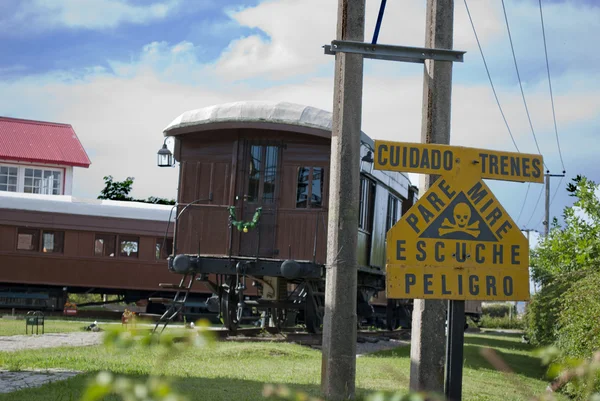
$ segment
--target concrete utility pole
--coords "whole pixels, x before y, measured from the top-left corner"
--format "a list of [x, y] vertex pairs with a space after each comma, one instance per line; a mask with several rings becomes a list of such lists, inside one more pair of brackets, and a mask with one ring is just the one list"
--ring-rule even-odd
[[[328, 218], [327, 265], [326, 279], [325, 308], [323, 326], [321, 390], [326, 398], [334, 401], [354, 398], [355, 390], [356, 360], [356, 340], [357, 318], [356, 313], [357, 291], [357, 248], [359, 201], [359, 172], [363, 74], [363, 56], [359, 54], [340, 53], [335, 56], [335, 72], [330, 171], [330, 193]], [[362, 42], [364, 38], [365, 12], [365, 0], [338, 0], [337, 39]]]
[[[440, 393], [444, 392], [445, 335], [446, 303], [442, 300], [414, 300], [411, 345], [410, 389], [417, 391], [426, 390]], [[421, 143], [450, 144], [450, 135], [452, 69], [452, 62], [445, 61], [425, 60], [424, 77]], [[453, 18], [454, 4], [453, 0], [427, 0], [425, 48], [452, 49], [453, 43]], [[420, 193], [424, 194], [439, 176], [430, 175], [421, 180]]]
[[545, 181], [545, 218], [543, 223], [544, 227], [544, 236], [547, 236], [549, 232], [549, 228], [550, 206], [550, 177], [564, 177], [566, 174], [552, 174], [546, 173], [545, 176], [546, 180]]
[[545, 238], [548, 235], [549, 231], [549, 220], [550, 198], [550, 176], [551, 175], [547, 174], [545, 176], [546, 180], [545, 185], [545, 217], [543, 225], [544, 225], [544, 234]]

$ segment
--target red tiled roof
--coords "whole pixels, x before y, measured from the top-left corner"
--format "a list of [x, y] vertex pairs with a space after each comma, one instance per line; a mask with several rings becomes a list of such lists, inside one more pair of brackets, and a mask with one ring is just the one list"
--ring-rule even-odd
[[83, 167], [88, 168], [91, 162], [71, 125], [39, 121], [0, 117], [0, 159], [65, 165]]

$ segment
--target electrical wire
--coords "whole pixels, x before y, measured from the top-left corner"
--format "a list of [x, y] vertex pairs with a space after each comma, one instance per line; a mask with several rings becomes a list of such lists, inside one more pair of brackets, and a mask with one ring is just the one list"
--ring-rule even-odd
[[566, 172], [559, 141], [558, 134], [553, 96], [549, 66], [546, 38], [545, 31], [543, 14], [542, 9], [542, 0], [539, 0], [539, 6], [543, 39], [548, 79], [553, 118], [555, 134], [557, 144], [561, 163], [564, 174]]
[[560, 186], [564, 178], [565, 177], [560, 177], [559, 183], [558, 183], [554, 193], [550, 201], [549, 206], [551, 206], [560, 188]]
[[464, 0], [464, 2], [466, 9], [476, 40], [486, 71], [497, 105], [501, 114], [514, 146], [518, 152], [520, 152], [506, 118], [502, 108], [499, 101], [489, 70], [478, 36], [476, 30], [467, 2], [467, 0]]
[[[513, 43], [508, 20], [505, 7], [504, 0], [501, 0], [502, 5], [509, 39], [514, 63], [516, 71], [521, 93], [525, 108], [528, 120], [535, 144], [539, 154], [541, 153], [535, 132], [533, 126], [527, 104], [524, 93], [517, 62]], [[544, 165], [547, 171], [549, 169], [544, 161]]]
[[544, 186], [542, 186], [537, 200], [536, 205], [529, 219], [525, 225], [527, 227], [531, 221], [531, 220], [535, 214], [539, 205], [540, 200], [544, 191]]
[[[518, 146], [508, 123], [500, 102], [495, 88], [493, 82], [481, 45], [467, 2], [467, 0], [464, 0], [464, 2], [468, 17], [475, 37], [484, 65], [487, 75], [489, 81], [492, 89], [495, 100], [513, 144], [516, 150], [520, 153]], [[520, 212], [517, 219], [517, 226], [522, 214], [526, 203], [531, 184], [527, 183], [527, 188]]]
[[519, 222], [525, 206], [530, 188], [531, 184], [532, 183], [528, 182], [527, 188], [524, 200], [520, 211], [518, 217], [516, 221], [518, 226], [518, 224]]

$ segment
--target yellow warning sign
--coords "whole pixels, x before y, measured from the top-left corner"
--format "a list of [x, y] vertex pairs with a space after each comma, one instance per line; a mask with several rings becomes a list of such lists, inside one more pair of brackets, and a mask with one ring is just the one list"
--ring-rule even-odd
[[482, 149], [432, 144], [407, 143], [375, 140], [374, 169], [392, 171], [447, 175], [466, 163], [477, 163], [479, 176], [483, 178], [511, 181], [543, 183], [544, 178], [543, 169], [543, 159], [540, 155], [494, 151]]
[[447, 176], [439, 177], [425, 195], [415, 203], [396, 225], [387, 233], [387, 298], [411, 298], [501, 300], [529, 300], [529, 288], [528, 271], [529, 255], [528, 242], [515, 223], [494, 196], [488, 186], [479, 178], [465, 171], [458, 180]]
[[529, 278], [527, 270], [509, 269], [489, 269], [485, 271], [478, 269], [467, 269], [441, 268], [404, 267], [389, 269], [387, 279], [388, 285], [387, 290], [389, 298], [402, 298], [472, 300], [492, 300], [496, 301], [517, 300], [529, 300], [529, 287], [528, 282]]

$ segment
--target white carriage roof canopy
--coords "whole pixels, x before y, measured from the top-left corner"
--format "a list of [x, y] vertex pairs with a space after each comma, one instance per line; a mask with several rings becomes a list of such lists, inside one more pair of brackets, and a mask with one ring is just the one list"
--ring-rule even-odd
[[0, 191], [0, 204], [4, 209], [22, 210], [55, 213], [94, 216], [157, 221], [174, 222], [173, 206], [169, 205], [152, 204], [137, 202], [106, 200], [80, 198], [64, 195], [49, 195], [6, 192]]
[[[170, 136], [193, 132], [242, 127], [251, 128], [286, 130], [305, 133], [330, 138], [332, 128], [332, 113], [324, 110], [309, 106], [286, 102], [250, 101], [241, 101], [216, 105], [184, 112], [170, 123], [163, 131], [165, 136]], [[373, 146], [373, 141], [365, 134], [361, 132], [361, 140]]]

